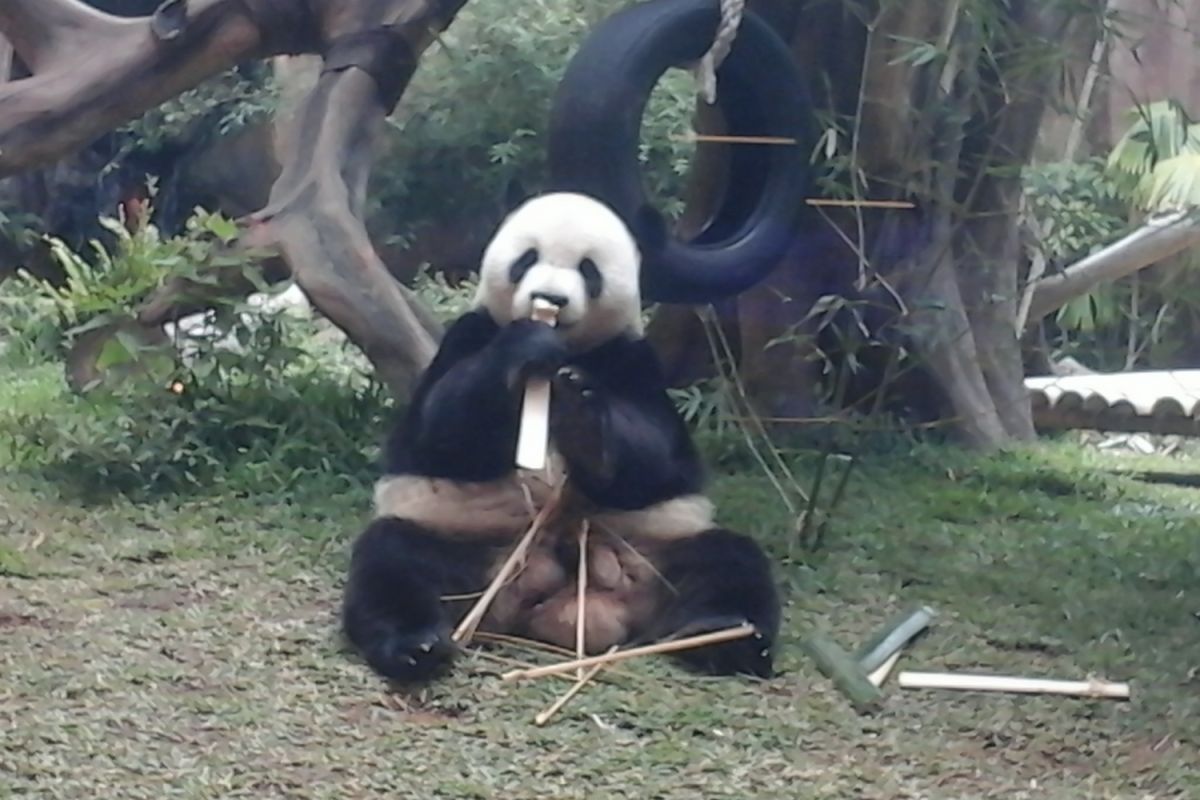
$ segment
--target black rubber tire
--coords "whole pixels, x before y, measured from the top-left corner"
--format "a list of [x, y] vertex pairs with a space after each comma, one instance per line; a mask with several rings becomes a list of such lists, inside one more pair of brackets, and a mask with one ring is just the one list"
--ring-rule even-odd
[[645, 236], [639, 220], [653, 210], [645, 192], [638, 156], [642, 115], [651, 91], [666, 70], [698, 60], [710, 48], [719, 20], [719, 0], [651, 0], [615, 13], [592, 30], [570, 62], [553, 100], [548, 137], [548, 168], [553, 188], [590, 194], [611, 206], [633, 229], [643, 250], [642, 291], [648, 301], [691, 303], [709, 302], [742, 292], [763, 278], [793, 243], [808, 182], [808, 156], [816, 142], [811, 106], [797, 65], [786, 44], [762, 19], [747, 10], [731, 51], [718, 70], [717, 99], [731, 135], [795, 138], [796, 145], [732, 144], [729, 185], [713, 218], [701, 233], [686, 243], [667, 236]]

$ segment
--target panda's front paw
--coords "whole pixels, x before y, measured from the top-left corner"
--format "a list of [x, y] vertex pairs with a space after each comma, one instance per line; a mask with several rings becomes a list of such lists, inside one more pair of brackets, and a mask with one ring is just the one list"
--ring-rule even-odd
[[554, 378], [554, 387], [565, 401], [576, 404], [583, 403], [593, 400], [596, 396], [596, 388], [589, 377], [579, 368], [572, 366], [564, 366], [557, 371]]
[[440, 676], [449, 670], [458, 649], [442, 627], [411, 630], [390, 627], [379, 631], [373, 639], [362, 646], [362, 654], [370, 667], [385, 678], [402, 683], [426, 682]]
[[567, 358], [567, 348], [561, 337], [554, 328], [544, 323], [532, 320], [517, 320], [505, 326], [496, 341], [510, 386], [522, 385], [531, 377], [552, 377]]
[[557, 447], [575, 470], [582, 470], [594, 477], [608, 475], [610, 466], [606, 441], [607, 428], [602, 396], [599, 389], [584, 372], [574, 367], [568, 366], [560, 369], [554, 377], [551, 394], [551, 410], [550, 431]]
[[[692, 670], [713, 675], [747, 675], [765, 679], [773, 676], [774, 638], [757, 629], [753, 634], [739, 639], [678, 652], [677, 658], [684, 666]], [[696, 620], [675, 633], [671, 638], [679, 639], [739, 626], [748, 622], [745, 618], [729, 616], [714, 616]]]

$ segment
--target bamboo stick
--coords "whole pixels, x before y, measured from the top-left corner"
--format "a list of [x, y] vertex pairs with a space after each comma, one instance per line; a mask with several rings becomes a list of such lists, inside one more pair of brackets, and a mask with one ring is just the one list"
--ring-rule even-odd
[[794, 137], [766, 136], [703, 134], [695, 133], [682, 136], [672, 137], [679, 141], [746, 144], [793, 145], [798, 143]]
[[897, 663], [902, 653], [902, 649], [899, 649], [892, 653], [884, 663], [878, 667], [867, 676], [869, 682], [876, 687], [881, 687]]
[[1002, 676], [920, 672], [901, 672], [898, 676], [898, 684], [903, 688], [945, 689], [971, 691], [984, 691], [1039, 694], [1055, 694], [1096, 698], [1127, 699], [1131, 696], [1129, 683], [1113, 682], [1100, 679], [1078, 680], [1056, 680]]
[[[587, 574], [588, 565], [587, 552], [589, 524], [585, 518], [580, 527], [579, 540], [579, 553], [577, 573], [577, 608], [576, 631], [576, 659], [583, 659], [586, 655], [585, 647], [586, 641], [586, 608]], [[576, 670], [578, 679], [582, 681], [585, 673], [584, 667]]]
[[876, 709], [880, 702], [882, 695], [878, 687], [870, 682], [860, 664], [835, 642], [822, 634], [812, 631], [801, 640], [801, 645], [822, 673], [832, 681], [836, 687], [851, 703], [859, 714]]
[[560, 484], [556, 491], [537, 514], [530, 527], [514, 547], [483, 594], [462, 619], [451, 636], [452, 640], [463, 645], [470, 640], [494, 599], [517, 566], [523, 559], [533, 539], [557, 506], [564, 487]]
[[571, 671], [581, 667], [589, 667], [599, 664], [609, 664], [641, 656], [673, 652], [742, 638], [754, 634], [756, 629], [752, 624], [746, 623], [735, 627], [676, 640], [666, 641], [624, 650], [620, 650], [587, 658], [523, 670], [513, 670], [501, 676], [503, 681], [534, 678]]
[[868, 672], [874, 671], [887, 661], [894, 653], [898, 652], [910, 641], [927, 628], [937, 614], [927, 606], [921, 606], [903, 612], [890, 620], [870, 639], [860, 647], [855, 656], [864, 670]]
[[811, 206], [854, 207], [875, 208], [908, 209], [915, 208], [915, 203], [908, 201], [886, 200], [862, 200], [827, 198], [806, 198], [806, 203]]
[[[542, 726], [555, 714], [560, 710], [588, 683], [607, 665], [601, 663], [593, 665], [590, 669], [581, 672], [580, 676], [574, 684], [548, 708], [536, 715], [534, 721], [536, 725]], [[608, 650], [609, 655], [616, 650], [616, 645]]]
[[[519, 428], [516, 461], [518, 467], [533, 470], [540, 470], [545, 466], [548, 447], [549, 431], [550, 380], [543, 378], [536, 378], [528, 381], [525, 391]], [[556, 324], [558, 306], [540, 298], [533, 298], [532, 318], [552, 326]]]

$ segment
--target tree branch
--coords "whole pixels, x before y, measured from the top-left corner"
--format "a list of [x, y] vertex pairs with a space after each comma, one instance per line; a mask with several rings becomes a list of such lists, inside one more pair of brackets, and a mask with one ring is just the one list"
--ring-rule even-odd
[[1101, 284], [1120, 279], [1200, 244], [1200, 209], [1178, 211], [1149, 220], [1141, 227], [1114, 243], [1072, 265], [1061, 272], [1042, 279], [1034, 289], [1026, 323], [1027, 329], [1075, 298], [1085, 294]]
[[11, 41], [19, 57], [33, 72], [32, 77], [0, 85], [0, 177], [51, 161], [250, 56], [268, 54], [259, 51], [265, 39], [243, 0], [198, 0], [188, 5], [186, 17], [169, 39], [156, 36], [149, 17], [124, 19], [93, 11], [76, 0], [6, 0], [0, 7], [0, 31]]
[[[375, 139], [413, 74], [419, 57], [467, 0], [176, 0], [150, 17], [123, 19], [92, 11], [76, 0], [0, 0], [0, 31], [12, 38], [19, 56], [34, 70], [31, 77], [0, 86], [0, 176], [49, 161], [245, 59], [283, 53], [321, 53], [324, 68], [315, 86], [302, 101], [282, 155], [282, 168], [266, 207], [246, 220], [241, 243], [280, 254], [315, 306], [350, 336], [371, 360], [382, 378], [399, 397], [407, 394], [416, 375], [432, 358], [441, 324], [386, 269], [370, 243], [362, 219]], [[196, 301], [184, 283], [174, 282], [142, 309], [138, 323], [150, 328]]]
[[339, 325], [376, 366], [382, 380], [399, 393], [406, 392], [418, 372], [431, 360], [437, 344], [426, 325], [414, 310], [405, 289], [390, 274], [373, 249], [362, 221], [354, 215], [370, 161], [373, 136], [385, 114], [372, 79], [363, 72], [355, 70], [323, 73], [301, 112], [296, 144], [273, 191], [267, 207], [253, 215], [245, 239], [250, 246], [277, 248], [292, 269], [293, 276], [316, 306]]

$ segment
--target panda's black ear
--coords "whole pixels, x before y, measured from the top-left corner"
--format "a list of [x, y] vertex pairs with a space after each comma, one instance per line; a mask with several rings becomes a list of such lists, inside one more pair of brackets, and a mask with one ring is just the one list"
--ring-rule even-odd
[[526, 189], [519, 177], [512, 177], [506, 182], [503, 199], [504, 207], [504, 213], [508, 215], [532, 196]]
[[644, 203], [633, 216], [629, 223], [633, 235], [643, 253], [659, 251], [666, 246], [669, 235], [668, 225], [662, 215], [652, 206]]

